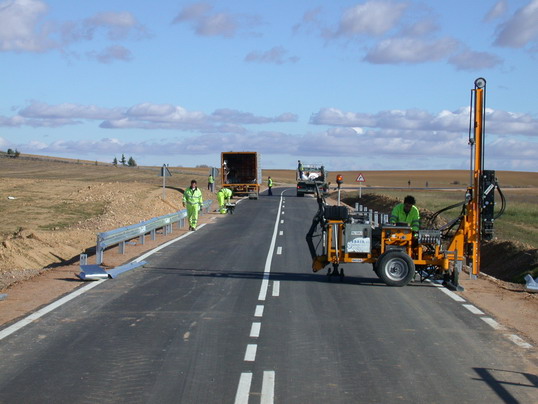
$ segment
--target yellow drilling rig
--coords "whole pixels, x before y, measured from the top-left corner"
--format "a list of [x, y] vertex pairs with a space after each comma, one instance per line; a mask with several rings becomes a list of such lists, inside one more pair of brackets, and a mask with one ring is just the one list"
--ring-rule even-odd
[[[306, 238], [313, 261], [312, 266], [314, 273], [329, 266], [327, 275], [344, 277], [344, 272], [340, 265], [344, 263], [371, 263], [376, 274], [385, 284], [392, 286], [403, 286], [414, 280], [418, 273], [421, 281], [442, 277], [444, 285], [457, 290], [463, 290], [457, 281], [464, 264], [470, 268], [471, 276], [476, 277], [480, 271], [480, 248], [482, 240], [490, 240], [493, 236], [493, 223], [505, 211], [506, 201], [493, 171], [484, 169], [485, 105], [486, 79], [478, 78], [474, 83], [471, 99], [469, 137], [471, 152], [470, 184], [465, 193], [464, 201], [447, 207], [435, 213], [425, 227], [415, 231], [406, 223], [379, 223], [363, 212], [350, 213], [346, 206], [330, 206], [326, 204], [322, 192], [317, 191], [318, 209]], [[434, 220], [440, 213], [461, 206], [461, 212], [456, 218], [440, 228], [434, 228]], [[499, 211], [494, 213], [494, 195], [496, 189], [502, 201]], [[339, 175], [337, 182], [339, 188], [343, 178]]]

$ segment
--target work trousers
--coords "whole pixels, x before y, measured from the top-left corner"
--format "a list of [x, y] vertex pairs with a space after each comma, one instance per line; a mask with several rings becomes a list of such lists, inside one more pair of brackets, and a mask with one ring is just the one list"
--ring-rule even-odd
[[220, 209], [220, 213], [224, 214], [227, 212], [226, 205], [226, 199], [223, 193], [222, 192], [218, 192], [217, 195], [217, 199]]
[[188, 204], [186, 205], [187, 209], [187, 214], [190, 227], [195, 228], [197, 227], [199, 212], [200, 208], [199, 204]]

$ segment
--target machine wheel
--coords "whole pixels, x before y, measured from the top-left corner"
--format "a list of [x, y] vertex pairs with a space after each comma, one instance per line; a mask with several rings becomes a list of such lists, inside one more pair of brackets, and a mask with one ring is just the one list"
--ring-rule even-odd
[[304, 197], [304, 193], [297, 193], [297, 197]]
[[379, 259], [376, 266], [377, 270], [376, 272], [384, 283], [390, 286], [405, 286], [414, 278], [415, 272], [415, 266], [411, 258], [406, 253], [399, 251], [389, 251], [382, 255]]

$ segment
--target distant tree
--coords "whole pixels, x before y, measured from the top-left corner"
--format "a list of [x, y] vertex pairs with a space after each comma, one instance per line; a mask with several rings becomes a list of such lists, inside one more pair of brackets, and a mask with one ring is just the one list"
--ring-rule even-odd
[[122, 166], [126, 166], [127, 162], [127, 160], [124, 154], [123, 153], [120, 161], [120, 162]]
[[127, 164], [128, 164], [129, 167], [136, 167], [137, 165], [136, 161], [132, 158], [134, 157], [130, 157]]
[[20, 153], [17, 149], [13, 150], [14, 149], [8, 149], [7, 151], [7, 155], [10, 157], [15, 158], [19, 157]]
[[116, 157], [114, 157], [112, 164], [117, 167], [118, 163], [118, 161]]

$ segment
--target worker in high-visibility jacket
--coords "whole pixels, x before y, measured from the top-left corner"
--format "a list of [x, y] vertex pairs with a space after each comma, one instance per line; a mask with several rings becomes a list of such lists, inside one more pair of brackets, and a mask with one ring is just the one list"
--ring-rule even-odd
[[271, 196], [273, 195], [272, 190], [273, 185], [273, 181], [271, 177], [269, 175], [268, 180], [268, 195]]
[[226, 187], [220, 189], [217, 193], [217, 199], [219, 206], [219, 210], [221, 214], [225, 214], [227, 213], [227, 209], [226, 204], [230, 202], [230, 198], [232, 197], [232, 190]]
[[208, 190], [212, 192], [214, 192], [214, 181], [215, 183], [214, 177], [210, 174], [209, 173], [208, 182]]
[[196, 230], [198, 219], [199, 212], [202, 208], [203, 198], [201, 190], [197, 186], [197, 181], [192, 179], [190, 187], [185, 190], [183, 196], [183, 206], [187, 208], [187, 213], [189, 224], [189, 230]]
[[396, 205], [393, 209], [389, 220], [391, 224], [402, 223], [407, 223], [411, 227], [413, 231], [418, 231], [420, 227], [420, 214], [418, 209], [415, 205], [416, 202], [413, 196], [408, 195], [404, 198], [404, 202]]

